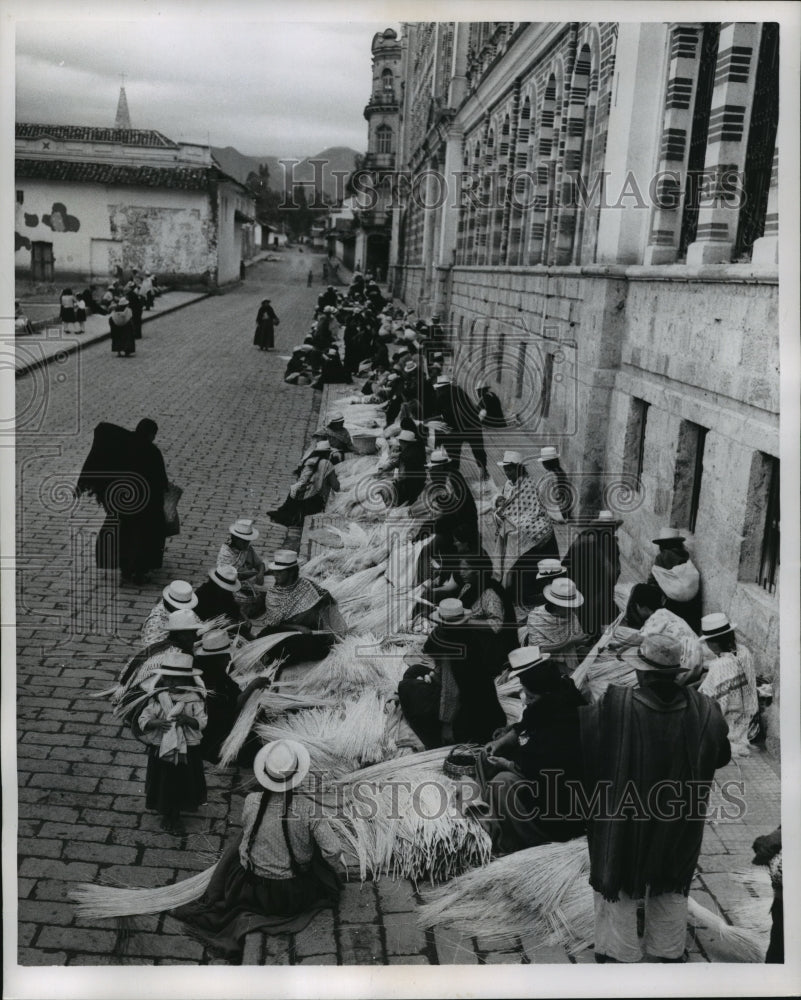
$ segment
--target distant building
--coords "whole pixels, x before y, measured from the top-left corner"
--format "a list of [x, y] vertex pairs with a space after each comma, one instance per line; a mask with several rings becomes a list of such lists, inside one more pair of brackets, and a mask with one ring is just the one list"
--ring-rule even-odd
[[622, 516], [621, 549], [629, 579], [645, 580], [657, 549], [651, 541], [662, 526], [681, 528], [702, 575], [704, 611], [726, 610], [768, 674], [778, 662], [779, 453], [778, 194], [778, 24], [753, 22], [695, 23], [442, 22], [403, 25], [404, 87], [397, 166], [416, 192], [394, 214], [391, 290], [424, 317], [438, 311], [449, 325], [457, 376], [471, 391], [477, 379], [489, 381], [519, 426], [494, 436], [493, 448], [516, 447], [532, 458], [543, 444], [558, 445], [582, 517], [610, 507]]
[[[169, 284], [223, 285], [239, 278], [241, 260], [248, 258], [253, 235], [245, 231], [254, 221], [255, 200], [246, 187], [223, 173], [213, 159], [208, 146], [176, 142], [154, 130], [18, 123], [16, 127], [16, 160], [15, 272], [18, 278], [38, 283], [105, 282], [119, 268], [149, 270]], [[116, 121], [127, 120], [127, 100], [122, 89]]]

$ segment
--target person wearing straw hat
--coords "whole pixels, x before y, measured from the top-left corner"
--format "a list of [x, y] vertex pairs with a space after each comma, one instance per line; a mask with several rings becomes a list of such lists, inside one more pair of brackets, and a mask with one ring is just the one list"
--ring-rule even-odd
[[583, 633], [575, 612], [585, 600], [573, 581], [566, 577], [556, 577], [543, 588], [544, 605], [533, 609], [528, 615], [526, 623], [520, 630], [519, 638], [522, 645], [529, 645], [549, 649], [558, 648], [580, 637]]
[[614, 591], [620, 572], [620, 556], [616, 533], [622, 522], [608, 510], [601, 510], [597, 516], [574, 538], [563, 560], [567, 573], [584, 597], [584, 602], [576, 611], [577, 618], [584, 632], [594, 641], [599, 637], [604, 628], [614, 620], [618, 614]]
[[578, 710], [585, 702], [570, 679], [562, 676], [557, 661], [536, 647], [524, 647], [509, 651], [509, 680], [520, 682], [524, 707], [520, 721], [499, 729], [484, 749], [480, 772], [483, 797], [491, 806], [487, 822], [495, 853], [503, 854], [552, 841], [565, 841], [584, 834], [583, 818], [575, 810], [570, 783], [581, 782], [582, 766]]
[[729, 728], [729, 738], [734, 756], [749, 756], [749, 740], [759, 732], [759, 710], [756, 675], [750, 651], [742, 644], [738, 645], [735, 633], [736, 627], [722, 611], [705, 615], [701, 620], [701, 640], [708, 651], [703, 663], [707, 670], [699, 688], [700, 692], [715, 700], [720, 706]]
[[553, 558], [546, 558], [540, 560], [537, 564], [537, 573], [532, 587], [533, 607], [539, 607], [545, 604], [545, 598], [542, 592], [547, 585], [554, 579], [566, 575], [565, 567], [559, 559]]
[[287, 497], [280, 507], [267, 513], [271, 520], [287, 527], [301, 527], [303, 518], [324, 511], [330, 492], [339, 492], [340, 486], [331, 457], [331, 444], [326, 438], [316, 442], [309, 457], [304, 460], [296, 482], [291, 486]]
[[571, 520], [574, 497], [568, 476], [561, 465], [559, 450], [554, 446], [549, 445], [541, 447], [538, 461], [546, 473], [538, 480], [538, 486], [542, 499], [550, 513], [558, 520], [560, 518], [567, 523]]
[[306, 344], [295, 346], [292, 350], [291, 355], [287, 360], [287, 364], [284, 372], [283, 379], [287, 384], [308, 385], [310, 381], [311, 367], [308, 361], [308, 352]]
[[403, 428], [398, 434], [399, 449], [395, 465], [396, 471], [393, 484], [394, 488], [393, 506], [410, 505], [417, 500], [425, 486], [426, 480], [426, 455], [424, 442], [414, 430]]
[[677, 528], [667, 527], [660, 530], [656, 537], [652, 540], [659, 550], [654, 562], [647, 583], [657, 585], [665, 595], [665, 606], [670, 610], [684, 619], [696, 633], [700, 631], [702, 604], [702, 598], [700, 574], [693, 562], [685, 545], [685, 537]]
[[[669, 636], [648, 636], [638, 650], [637, 688], [610, 686], [599, 702], [579, 709], [584, 793], [590, 864], [590, 884], [595, 894], [595, 961], [638, 962], [646, 952], [653, 961], [680, 962], [686, 961], [687, 898], [701, 848], [707, 802], [716, 770], [731, 761], [727, 724], [716, 701], [675, 681], [681, 669], [681, 645]], [[645, 901], [644, 936], [638, 936], [638, 901]]]
[[[198, 598], [190, 584], [180, 580], [174, 580], [163, 589], [161, 599], [153, 608], [148, 615], [143, 626], [141, 636], [143, 645], [148, 646], [168, 637], [169, 632], [168, 625], [169, 616], [173, 612], [181, 609], [192, 610], [198, 606]], [[202, 619], [195, 611], [195, 617], [198, 624]]]
[[456, 742], [485, 743], [498, 727], [505, 724], [506, 718], [500, 703], [486, 652], [486, 633], [471, 626], [471, 613], [458, 598], [445, 598], [430, 615], [434, 628], [423, 645], [422, 653], [434, 663], [433, 669], [412, 665], [406, 672], [398, 687], [399, 700], [405, 717], [426, 749]]
[[219, 760], [220, 748], [236, 722], [242, 693], [228, 672], [233, 648], [229, 634], [223, 630], [210, 630], [203, 635], [200, 647], [195, 649], [193, 663], [194, 668], [200, 671], [208, 697], [206, 708], [207, 720], [200, 745], [201, 754], [204, 760], [216, 764]]
[[273, 559], [267, 566], [273, 581], [261, 587], [264, 597], [264, 610], [249, 619], [249, 630], [251, 635], [258, 637], [278, 631], [292, 631], [321, 634], [333, 642], [334, 636], [343, 636], [347, 631], [347, 626], [340, 612], [336, 601], [328, 590], [308, 578], [301, 576], [298, 553], [292, 550], [284, 549], [275, 552]]
[[341, 843], [316, 803], [319, 796], [319, 779], [312, 773], [309, 751], [299, 741], [284, 739], [265, 744], [254, 758], [253, 771], [260, 788], [246, 796], [242, 812], [242, 831], [221, 856], [203, 897], [170, 911], [170, 915], [188, 926], [190, 933], [210, 948], [232, 958], [241, 954], [246, 935], [256, 931], [268, 934], [299, 933], [320, 910], [334, 905], [341, 891], [341, 878], [334, 864], [346, 866]]
[[482, 478], [488, 479], [487, 456], [478, 409], [465, 390], [448, 376], [440, 375], [434, 385], [437, 408], [446, 424], [451, 428], [450, 433], [442, 436], [442, 444], [458, 465], [463, 444], [469, 446]]
[[512, 593], [517, 604], [526, 609], [533, 608], [541, 590], [536, 581], [538, 563], [545, 558], [560, 558], [552, 521], [540, 498], [536, 482], [529, 474], [520, 451], [506, 450], [498, 464], [507, 478], [501, 494], [496, 498], [494, 516], [497, 540], [500, 550], [500, 572], [502, 580]]
[[[346, 453], [354, 453], [354, 448], [351, 436], [345, 425], [344, 415], [341, 411], [337, 410], [330, 413], [324, 426], [319, 430], [312, 432], [315, 440], [327, 440], [331, 447], [331, 460], [335, 465], [342, 461]], [[314, 453], [314, 445], [312, 445], [303, 456], [294, 472], [298, 476], [304, 464]]]
[[197, 604], [196, 613], [203, 622], [224, 615], [234, 623], [240, 619], [240, 606], [236, 600], [236, 596], [242, 589], [235, 566], [229, 564], [210, 568], [205, 581], [196, 588]]
[[217, 559], [217, 569], [232, 565], [236, 570], [240, 587], [235, 593], [235, 599], [240, 606], [242, 617], [248, 612], [256, 611], [260, 603], [256, 587], [264, 582], [265, 564], [252, 545], [259, 537], [259, 530], [255, 528], [253, 519], [239, 517], [229, 527], [229, 538], [221, 544]]
[[504, 428], [508, 426], [504, 416], [501, 402], [499, 396], [491, 389], [487, 379], [482, 379], [476, 384], [478, 418], [482, 425], [491, 428]]
[[426, 467], [428, 472], [428, 483], [419, 498], [411, 507], [411, 516], [420, 522], [417, 539], [436, 532], [452, 533], [455, 529], [463, 531], [477, 549], [479, 534], [477, 508], [471, 490], [463, 476], [445, 449], [433, 449]]
[[118, 300], [112, 308], [109, 317], [109, 327], [111, 335], [111, 347], [112, 353], [116, 353], [117, 357], [129, 357], [135, 354], [135, 332], [133, 318], [128, 299], [123, 297]]
[[169, 652], [164, 656], [158, 669], [140, 685], [146, 699], [136, 721], [133, 733], [149, 747], [145, 787], [147, 807], [161, 814], [166, 832], [184, 835], [179, 813], [194, 810], [206, 802], [206, 788], [200, 744], [207, 721], [206, 706], [206, 692], [200, 671], [193, 666], [193, 657], [187, 653]]

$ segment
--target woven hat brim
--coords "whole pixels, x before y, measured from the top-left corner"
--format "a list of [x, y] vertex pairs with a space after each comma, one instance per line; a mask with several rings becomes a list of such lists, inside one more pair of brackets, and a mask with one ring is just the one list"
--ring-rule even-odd
[[306, 747], [296, 741], [290, 741], [298, 757], [298, 768], [292, 776], [285, 781], [277, 781], [265, 773], [262, 767], [257, 770], [256, 766], [264, 752], [270, 745], [269, 743], [259, 751], [254, 760], [254, 773], [257, 781], [264, 787], [270, 790], [279, 792], [288, 791], [300, 785], [310, 771], [310, 756]]

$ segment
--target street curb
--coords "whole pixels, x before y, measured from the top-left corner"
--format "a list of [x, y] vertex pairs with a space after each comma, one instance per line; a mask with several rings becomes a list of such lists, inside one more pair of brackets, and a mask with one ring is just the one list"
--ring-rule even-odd
[[[76, 353], [92, 346], [110, 339], [111, 335], [110, 331], [86, 342], [77, 342], [72, 346], [59, 351], [50, 356], [37, 359], [19, 369], [15, 370], [15, 378], [18, 379], [34, 371], [45, 368], [59, 358]], [[216, 293], [208, 291], [189, 301], [172, 306], [154, 315], [142, 318], [142, 324], [156, 320], [208, 298]]]

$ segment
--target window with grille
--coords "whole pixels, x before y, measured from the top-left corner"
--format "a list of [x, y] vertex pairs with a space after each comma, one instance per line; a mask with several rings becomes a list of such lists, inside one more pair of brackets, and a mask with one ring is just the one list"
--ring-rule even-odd
[[778, 580], [780, 544], [780, 510], [779, 501], [780, 479], [780, 464], [778, 458], [757, 451], [753, 456], [750, 473], [740, 555], [739, 580], [746, 582], [756, 583], [770, 593], [775, 593]]
[[392, 152], [392, 130], [389, 126], [383, 125], [378, 127], [376, 131], [377, 149], [377, 154], [388, 154]]
[[644, 400], [633, 396], [631, 400], [624, 445], [623, 470], [625, 478], [633, 477], [636, 484], [636, 489], [640, 491], [644, 464], [647, 417], [650, 404]]

